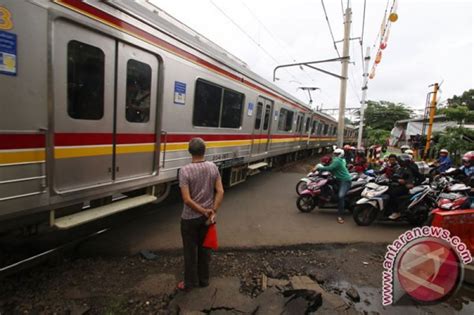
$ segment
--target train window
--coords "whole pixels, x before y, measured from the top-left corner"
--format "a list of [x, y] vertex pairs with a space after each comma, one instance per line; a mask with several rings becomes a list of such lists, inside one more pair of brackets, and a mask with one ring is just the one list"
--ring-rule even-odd
[[289, 131], [292, 129], [294, 112], [292, 111], [290, 111], [284, 108], [283, 107], [280, 111], [279, 118], [278, 126], [278, 130], [285, 131]]
[[131, 59], [127, 63], [127, 75], [126, 98], [126, 117], [127, 121], [137, 123], [144, 123], [149, 121], [150, 109], [151, 83], [152, 68], [148, 64]]
[[311, 118], [308, 117], [306, 120], [305, 131], [305, 133], [308, 133], [310, 130], [311, 122]]
[[328, 127], [330, 127], [326, 124], [324, 124], [323, 136], [324, 135], [328, 135]]
[[224, 89], [224, 94], [222, 108], [222, 113], [221, 118], [220, 127], [227, 128], [239, 128], [241, 125], [242, 109], [243, 107], [244, 95], [240, 93]]
[[297, 118], [296, 128], [296, 132], [299, 132], [300, 130], [301, 121], [301, 117], [299, 114]]
[[270, 121], [271, 113], [271, 107], [270, 105], [266, 105], [264, 120], [263, 130], [268, 130]]
[[259, 130], [261, 125], [261, 121], [263, 108], [263, 104], [259, 102], [257, 105], [256, 114], [254, 129], [257, 130]]
[[197, 79], [195, 93], [195, 102], [193, 112], [193, 126], [210, 127], [235, 128], [239, 128], [241, 124], [244, 96], [244, 94], [229, 90], [219, 86], [199, 80]]
[[193, 115], [193, 123], [195, 126], [212, 127], [219, 127], [219, 121], [221, 102], [223, 92], [221, 88], [217, 86], [198, 80], [196, 84], [195, 101]]
[[104, 68], [105, 54], [100, 48], [77, 41], [73, 40], [68, 43], [68, 55], [67, 76], [68, 84], [67, 88], [68, 112], [69, 116], [75, 119], [95, 120], [99, 120], [103, 117], [104, 111]]

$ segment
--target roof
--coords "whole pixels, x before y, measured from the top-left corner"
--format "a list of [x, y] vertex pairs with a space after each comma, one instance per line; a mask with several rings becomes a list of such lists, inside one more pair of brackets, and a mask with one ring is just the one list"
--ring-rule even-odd
[[[423, 122], [424, 120], [428, 121], [428, 118], [411, 118], [413, 119], [408, 119], [396, 121], [395, 124], [400, 124], [412, 122]], [[435, 115], [434, 118], [434, 120], [445, 120], [446, 118], [446, 116], [444, 115]]]
[[[245, 62], [230, 53], [201, 34], [190, 28], [147, 0], [136, 0], [132, 1], [126, 0], [105, 1], [109, 5], [132, 16], [140, 21], [149, 25], [175, 39], [189, 47], [199, 51], [214, 60], [251, 79], [268, 88], [310, 111], [313, 110], [298, 99], [279, 87], [250, 70]], [[331, 120], [336, 121], [333, 117], [318, 112], [316, 113]]]

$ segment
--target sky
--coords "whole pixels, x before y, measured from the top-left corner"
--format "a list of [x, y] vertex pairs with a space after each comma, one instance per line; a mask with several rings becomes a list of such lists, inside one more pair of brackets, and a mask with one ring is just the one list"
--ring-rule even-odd
[[[390, 35], [380, 63], [377, 68], [374, 79], [369, 80], [367, 99], [405, 103], [412, 108], [421, 109], [425, 106], [426, 95], [431, 89], [429, 85], [442, 82], [440, 102], [474, 87], [474, 73], [473, 64], [474, 6], [472, 0], [397, 0], [398, 20], [391, 25]], [[183, 0], [150, 0], [152, 3], [222, 47], [245, 62], [251, 70], [271, 81], [274, 67], [280, 64], [328, 59], [337, 57], [320, 0], [231, 0], [201, 0], [197, 1]], [[313, 86], [322, 89], [312, 93], [314, 106], [321, 106], [326, 109], [339, 107], [340, 80], [317, 71], [295, 67], [290, 70], [278, 70], [276, 84], [306, 103], [308, 99], [307, 92], [297, 89], [302, 86]], [[364, 0], [323, 0], [336, 42], [343, 39], [343, 11], [348, 3], [352, 10], [351, 38], [361, 37], [364, 5]], [[369, 45], [372, 51], [371, 66], [374, 61], [374, 56], [379, 45], [376, 41], [387, 5], [389, 10], [394, 0], [367, 0], [363, 42], [363, 52]], [[360, 43], [357, 39], [351, 41], [349, 75], [346, 107], [353, 108], [360, 107], [363, 68]], [[341, 64], [337, 62], [319, 65], [324, 69], [340, 75]], [[342, 43], [337, 47], [342, 55]]]

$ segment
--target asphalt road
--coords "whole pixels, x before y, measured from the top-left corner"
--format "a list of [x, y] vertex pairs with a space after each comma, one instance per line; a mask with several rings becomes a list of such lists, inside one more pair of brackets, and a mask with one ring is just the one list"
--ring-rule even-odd
[[[226, 190], [223, 204], [218, 216], [218, 227], [219, 247], [224, 248], [238, 248], [267, 247], [304, 244], [369, 242], [380, 243], [389, 243], [410, 227], [404, 224], [384, 223], [380, 222], [368, 227], [360, 227], [355, 224], [351, 216], [347, 214], [345, 224], [337, 224], [336, 219], [336, 211], [328, 209], [320, 210], [316, 209], [308, 214], [299, 212], [296, 206], [295, 184], [305, 173], [293, 171], [266, 171], [248, 178], [246, 182]], [[86, 245], [86, 249], [99, 253], [118, 255], [134, 254], [142, 250], [158, 251], [180, 249], [182, 246], [180, 234], [180, 218], [182, 203], [176, 190], [169, 200], [163, 204], [154, 205], [145, 213], [125, 222]]]

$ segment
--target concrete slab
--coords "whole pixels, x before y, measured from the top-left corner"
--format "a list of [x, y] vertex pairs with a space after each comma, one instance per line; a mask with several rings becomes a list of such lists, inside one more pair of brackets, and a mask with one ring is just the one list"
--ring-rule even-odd
[[230, 277], [228, 278], [212, 278], [208, 287], [204, 288], [198, 288], [194, 289], [189, 292], [180, 292], [173, 300], [170, 305], [170, 309], [175, 309], [177, 306], [180, 310], [208, 312], [222, 310], [234, 310], [245, 313], [251, 313], [255, 310], [255, 306], [251, 298], [240, 293], [240, 280], [235, 277]]
[[165, 294], [171, 294], [175, 289], [177, 281], [175, 276], [171, 274], [150, 274], [141, 281], [134, 289], [138, 293], [153, 296], [157, 296]]
[[323, 305], [328, 304], [336, 311], [341, 311], [348, 308], [348, 306], [340, 296], [326, 291], [318, 284], [312, 280], [307, 276], [295, 276], [290, 279], [290, 282], [294, 290], [311, 290], [321, 294], [323, 299]]

